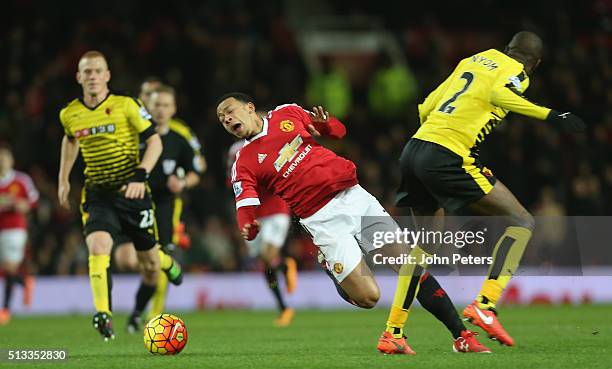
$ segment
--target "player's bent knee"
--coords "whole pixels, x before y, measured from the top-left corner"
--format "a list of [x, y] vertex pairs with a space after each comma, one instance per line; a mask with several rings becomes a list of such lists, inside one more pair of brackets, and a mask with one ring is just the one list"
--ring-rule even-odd
[[523, 226], [531, 230], [535, 229], [536, 222], [534, 217], [529, 213], [527, 213], [523, 221], [524, 225]]
[[265, 243], [263, 247], [262, 246], [262, 251], [260, 255], [262, 261], [268, 265], [271, 265], [278, 259], [279, 255], [279, 249], [273, 245], [269, 243]]
[[370, 286], [365, 290], [361, 291], [353, 300], [360, 308], [370, 309], [375, 307], [380, 298], [380, 290], [375, 284], [374, 286]]
[[158, 252], [158, 248], [153, 248], [146, 251], [139, 251], [137, 254], [137, 259], [140, 266], [142, 272], [147, 274], [156, 273], [160, 268], [160, 261]]
[[159, 264], [148, 262], [146, 262], [142, 264], [141, 275], [143, 279], [143, 281], [149, 284], [155, 284], [159, 276], [160, 271], [159, 266]]
[[137, 260], [123, 260], [117, 257], [116, 257], [114, 261], [116, 266], [119, 271], [124, 272], [137, 272], [139, 269], [139, 264]]
[[143, 270], [148, 273], [150, 272], [154, 272], [160, 269], [160, 265], [159, 260], [151, 259], [142, 262]]
[[152, 277], [157, 275], [159, 271], [159, 267], [154, 265], [148, 265], [143, 268], [143, 269], [146, 274]]
[[114, 255], [114, 259], [115, 265], [119, 271], [139, 271], [139, 264], [137, 255], [135, 250], [133, 244], [129, 243], [124, 243], [117, 246]]
[[536, 223], [535, 219], [529, 212], [525, 211], [518, 214], [517, 214], [512, 217], [513, 219], [513, 223], [517, 226], [526, 228], [530, 230], [534, 230], [535, 228]]
[[374, 307], [380, 298], [380, 290], [370, 270], [364, 260], [361, 260], [354, 270], [340, 282], [339, 286], [353, 303], [360, 307], [369, 309]]
[[380, 298], [380, 295], [379, 291], [376, 291], [376, 292], [368, 296], [367, 297], [365, 301], [363, 301], [364, 305], [365, 308], [370, 309], [375, 307]]
[[267, 266], [270, 267], [274, 267], [276, 266], [275, 263], [277, 260], [277, 258], [268, 254], [263, 254], [259, 257], [261, 257], [261, 261]]
[[371, 309], [375, 307], [380, 297], [380, 295], [377, 291], [376, 293], [369, 294], [362, 297], [357, 301], [354, 301], [361, 307], [367, 309]]
[[109, 255], [112, 249], [113, 240], [110, 234], [107, 232], [98, 231], [90, 234], [86, 237], [86, 241], [90, 255]]

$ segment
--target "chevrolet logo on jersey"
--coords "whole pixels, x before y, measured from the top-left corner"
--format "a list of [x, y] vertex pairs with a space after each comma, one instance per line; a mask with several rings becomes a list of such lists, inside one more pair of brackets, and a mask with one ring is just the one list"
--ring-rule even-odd
[[279, 157], [274, 161], [274, 166], [277, 172], [279, 172], [283, 166], [294, 158], [297, 153], [299, 148], [303, 142], [302, 136], [297, 135], [290, 143], [286, 143], [283, 147], [279, 152]]

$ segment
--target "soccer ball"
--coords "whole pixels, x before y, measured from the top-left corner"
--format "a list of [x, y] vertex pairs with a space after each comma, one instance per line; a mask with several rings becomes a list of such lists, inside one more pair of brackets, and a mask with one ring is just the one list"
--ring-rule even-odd
[[144, 329], [144, 344], [146, 349], [153, 354], [162, 355], [174, 355], [181, 352], [187, 342], [187, 332], [186, 327], [183, 321], [175, 315], [167, 314], [162, 314], [155, 317], [148, 322]]

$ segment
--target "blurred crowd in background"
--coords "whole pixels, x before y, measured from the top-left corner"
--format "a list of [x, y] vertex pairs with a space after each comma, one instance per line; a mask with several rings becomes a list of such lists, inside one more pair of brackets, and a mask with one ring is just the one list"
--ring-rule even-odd
[[[193, 245], [180, 256], [190, 270], [236, 271], [258, 268], [246, 252], [235, 227], [233, 195], [226, 184], [226, 154], [233, 138], [226, 134], [215, 117], [215, 99], [229, 91], [245, 91], [254, 97], [258, 110], [266, 110], [292, 101], [306, 107], [324, 104], [348, 126], [347, 138], [327, 145], [356, 163], [361, 184], [395, 215], [405, 210], [394, 208], [394, 196], [399, 177], [397, 159], [404, 144], [418, 126], [416, 105], [450, 73], [460, 59], [489, 48], [502, 49], [514, 32], [527, 28], [539, 34], [545, 41], [545, 58], [531, 81], [527, 96], [543, 105], [575, 113], [584, 119], [589, 129], [581, 134], [566, 134], [546, 123], [511, 114], [481, 148], [481, 159], [534, 215], [612, 215], [612, 67], [610, 59], [612, 21], [609, 1], [546, 1], [503, 4], [489, 1], [461, 2], [430, 8], [422, 3], [409, 12], [398, 11], [392, 2], [339, 2], [311, 1], [306, 10], [296, 1], [176, 1], [162, 9], [143, 2], [107, 1], [94, 4], [21, 1], [4, 2], [0, 25], [0, 141], [8, 142], [14, 151], [17, 169], [30, 173], [42, 196], [38, 207], [31, 215], [29, 269], [38, 274], [86, 274], [87, 254], [81, 231], [79, 207], [82, 165], [73, 171], [72, 210], [60, 209], [56, 195], [60, 145], [63, 132], [58, 117], [59, 110], [82, 92], [75, 79], [77, 61], [86, 50], [95, 49], [106, 54], [112, 74], [111, 89], [136, 96], [142, 80], [154, 74], [177, 90], [178, 116], [187, 122], [200, 138], [209, 167], [200, 185], [186, 196], [185, 220]], [[374, 19], [398, 43], [404, 62], [400, 66], [384, 55], [369, 57], [369, 68], [354, 70], [345, 67], [352, 62], [345, 56], [321, 55], [322, 70], [313, 73], [306, 62], [297, 37], [306, 18], [316, 19], [324, 14], [326, 19]], [[315, 268], [314, 248], [295, 226], [286, 249], [300, 260], [301, 268]]]

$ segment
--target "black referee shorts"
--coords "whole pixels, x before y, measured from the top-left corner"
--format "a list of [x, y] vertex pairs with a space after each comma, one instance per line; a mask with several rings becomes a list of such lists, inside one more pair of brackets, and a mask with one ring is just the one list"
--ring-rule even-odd
[[396, 207], [412, 207], [421, 209], [432, 210], [443, 208], [448, 211], [455, 211], [477, 201], [492, 190], [496, 180], [491, 171], [483, 166], [473, 157], [463, 157], [438, 144], [417, 139], [412, 137], [405, 146], [400, 158], [400, 165], [402, 177], [400, 187], [397, 192], [396, 199]]
[[143, 199], [126, 199], [123, 192], [85, 187], [83, 189], [81, 205], [81, 210], [85, 236], [97, 231], [109, 232], [116, 243], [119, 235], [123, 234], [133, 242], [137, 250], [142, 251], [149, 250], [157, 244], [157, 230], [154, 211], [149, 190]]

